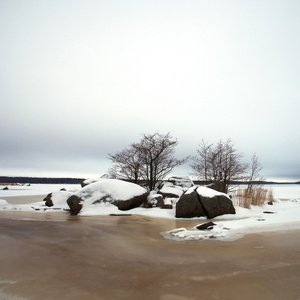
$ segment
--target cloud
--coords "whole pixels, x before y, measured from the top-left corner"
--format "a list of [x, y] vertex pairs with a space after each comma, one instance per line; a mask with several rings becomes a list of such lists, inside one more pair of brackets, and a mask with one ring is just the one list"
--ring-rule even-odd
[[203, 138], [210, 142], [231, 138], [239, 150], [244, 153], [247, 161], [255, 151], [265, 169], [266, 176], [298, 176], [300, 140], [297, 134], [298, 127], [300, 63], [299, 55], [300, 41], [298, 36], [300, 7], [298, 2], [291, 2], [288, 7], [282, 0], [276, 3], [255, 1], [250, 4], [231, 2], [215, 4], [211, 2], [191, 1], [187, 3], [170, 1], [154, 2], [130, 1], [116, 6], [112, 1], [90, 1], [84, 5], [80, 2], [44, 3], [26, 0], [26, 3], [5, 2], [1, 4], [0, 21], [0, 44], [3, 55], [0, 60], [0, 83], [1, 119], [4, 129], [0, 133], [2, 144], [0, 151], [0, 164], [7, 167], [6, 172], [39, 172], [55, 174], [55, 170], [72, 174], [86, 172], [105, 172], [107, 168], [107, 154], [120, 150], [141, 138], [140, 133], [169, 132], [179, 140], [178, 157], [195, 154], [198, 143]]

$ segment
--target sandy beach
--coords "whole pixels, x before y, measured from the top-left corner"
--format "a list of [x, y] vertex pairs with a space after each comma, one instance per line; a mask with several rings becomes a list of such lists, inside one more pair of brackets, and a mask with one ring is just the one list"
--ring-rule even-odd
[[14, 205], [23, 204], [28, 204], [34, 202], [42, 201], [46, 196], [48, 194], [41, 194], [43, 195], [38, 195], [14, 196], [3, 196], [0, 198], [5, 200], [9, 203]]
[[[300, 230], [284, 232], [271, 232], [256, 234], [249, 234], [239, 240], [227, 242], [213, 240], [176, 242], [162, 238], [161, 232], [180, 227], [190, 227], [197, 224], [198, 220], [171, 220], [134, 216], [100, 216], [94, 217], [72, 216], [65, 212], [46, 213], [0, 211], [0, 298], [9, 300], [32, 299], [142, 299], [179, 300], [204, 299], [249, 299], [296, 300], [300, 299], [299, 279], [300, 275]], [[10, 201], [27, 201], [19, 197]]]

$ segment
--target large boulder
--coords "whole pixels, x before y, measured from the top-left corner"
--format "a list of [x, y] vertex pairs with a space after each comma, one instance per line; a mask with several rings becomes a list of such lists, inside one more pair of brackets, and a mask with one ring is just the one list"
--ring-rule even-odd
[[76, 193], [76, 199], [75, 197], [68, 199], [68, 203], [73, 214], [78, 214], [82, 207], [95, 205], [99, 203], [110, 203], [115, 205], [121, 210], [128, 210], [142, 205], [146, 201], [148, 194], [147, 190], [140, 186], [136, 184], [115, 179], [101, 179], [96, 182], [91, 183], [84, 187]]
[[193, 187], [189, 189], [181, 196], [176, 205], [176, 218], [189, 218], [205, 216], [209, 219], [211, 219], [217, 216], [227, 214], [235, 214], [235, 210], [231, 200], [228, 195], [214, 190], [207, 187]]
[[200, 202], [198, 198], [198, 195], [195, 189], [196, 188], [190, 188], [182, 195], [176, 204], [176, 218], [189, 218], [200, 217], [205, 216], [205, 213], [203, 207]]
[[49, 207], [53, 206], [52, 197], [52, 193], [50, 193], [42, 200], [45, 201], [45, 205]]
[[211, 219], [217, 216], [223, 215], [226, 214], [235, 214], [235, 209], [231, 200], [227, 194], [219, 192], [209, 188], [200, 186], [197, 189], [198, 196], [201, 203], [208, 219]]
[[128, 210], [141, 206], [147, 199], [147, 197], [149, 193], [146, 190], [145, 193], [144, 193], [140, 195], [132, 196], [127, 200], [115, 200], [111, 203], [117, 206], [119, 210]]
[[77, 215], [80, 211], [81, 210], [83, 205], [82, 206], [83, 199], [79, 197], [76, 195], [72, 195], [72, 196], [68, 198], [67, 203], [69, 205], [71, 213], [71, 215]]

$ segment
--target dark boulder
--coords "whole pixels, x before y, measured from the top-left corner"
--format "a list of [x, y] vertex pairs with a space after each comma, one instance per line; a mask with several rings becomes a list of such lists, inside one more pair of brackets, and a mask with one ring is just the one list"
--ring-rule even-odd
[[149, 193], [147, 192], [141, 195], [135, 196], [127, 200], [115, 200], [111, 203], [117, 206], [119, 210], [128, 210], [141, 206], [143, 203], [147, 201], [147, 198]]
[[220, 215], [229, 214], [235, 214], [235, 209], [228, 195], [219, 192], [214, 190], [207, 187], [192, 187], [185, 193], [181, 197], [178, 201], [176, 205], [176, 218], [189, 218], [206, 216], [209, 219], [213, 218]]
[[45, 205], [49, 207], [52, 207], [54, 205], [51, 198], [52, 198], [52, 193], [50, 193], [42, 200], [45, 201]]
[[81, 198], [75, 195], [73, 195], [67, 199], [67, 203], [69, 206], [71, 211], [71, 215], [77, 215], [80, 211], [82, 207], [82, 203], [81, 205], [82, 200]]
[[198, 198], [202, 205], [204, 209], [206, 215], [208, 219], [211, 219], [221, 215], [228, 214], [235, 214], [235, 209], [231, 200], [228, 195], [218, 192], [212, 193], [208, 192], [202, 187], [197, 189], [198, 197]]
[[182, 195], [176, 204], [176, 218], [190, 218], [206, 216], [202, 206], [200, 202], [199, 203], [198, 195], [195, 189], [191, 192], [188, 191]]

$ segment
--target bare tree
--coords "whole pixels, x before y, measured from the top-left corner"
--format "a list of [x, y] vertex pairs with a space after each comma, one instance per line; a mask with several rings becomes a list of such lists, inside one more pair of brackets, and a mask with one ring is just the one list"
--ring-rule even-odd
[[210, 161], [210, 158], [212, 154], [212, 144], [207, 144], [202, 138], [202, 141], [197, 150], [197, 156], [193, 157], [193, 162], [192, 167], [194, 170], [196, 175], [202, 178], [207, 182], [209, 182], [211, 177], [212, 167], [212, 165]]
[[114, 173], [119, 178], [124, 178], [136, 181], [140, 179], [147, 181], [147, 185], [150, 190], [153, 190], [157, 182], [163, 179], [176, 167], [186, 162], [187, 158], [183, 159], [177, 159], [174, 157], [175, 149], [178, 143], [176, 139], [173, 139], [170, 133], [164, 134], [154, 133], [156, 134], [143, 134], [140, 142], [131, 144], [128, 148], [113, 155], [109, 155], [109, 157], [115, 165], [110, 172], [110, 174]]
[[203, 180], [207, 182], [211, 182], [215, 184], [219, 183], [219, 190], [227, 193], [232, 182], [245, 179], [246, 173], [248, 169], [248, 164], [242, 162], [241, 160], [243, 156], [242, 154], [237, 152], [232, 141], [229, 139], [224, 143], [221, 139], [217, 145], [209, 144], [209, 145], [202, 140], [202, 142], [197, 150], [197, 155], [194, 157], [192, 157], [193, 162], [191, 165], [192, 169], [195, 171], [194, 174]]
[[248, 181], [249, 181], [247, 189], [247, 193], [248, 195], [252, 195], [252, 194], [255, 189], [255, 182], [258, 181], [263, 181], [264, 179], [260, 176], [260, 172], [262, 169], [262, 167], [258, 160], [258, 158], [256, 154], [254, 153], [251, 159], [251, 163], [249, 166], [249, 170]]
[[141, 178], [142, 166], [142, 162], [140, 152], [136, 149], [131, 146], [130, 147], [118, 152], [114, 154], [109, 154], [108, 157], [114, 163], [113, 167], [109, 169], [110, 176], [135, 182], [136, 183]]

